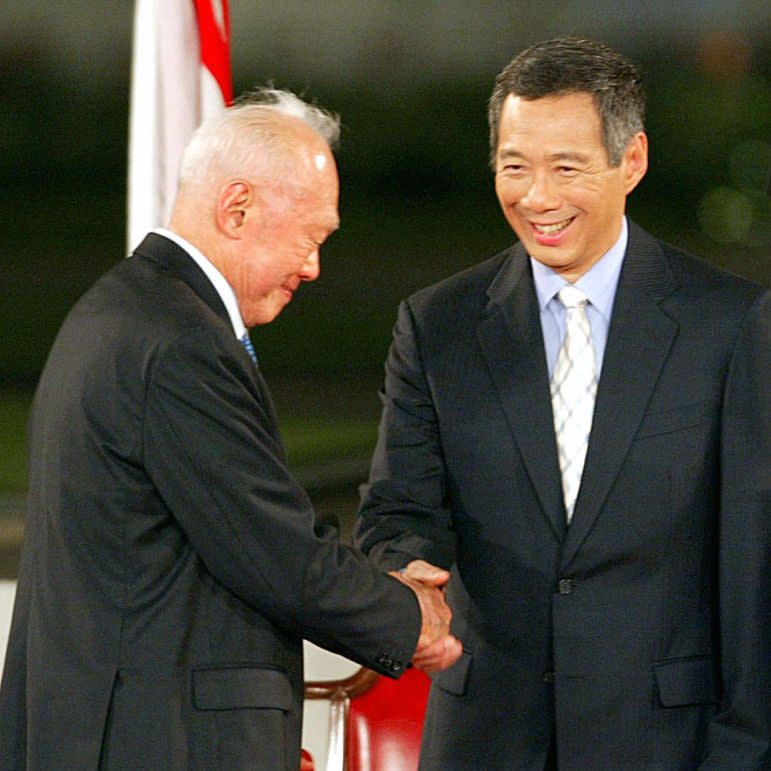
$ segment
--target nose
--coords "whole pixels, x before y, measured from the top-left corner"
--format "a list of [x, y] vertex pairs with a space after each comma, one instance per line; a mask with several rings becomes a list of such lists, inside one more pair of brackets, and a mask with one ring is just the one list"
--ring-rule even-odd
[[533, 175], [527, 191], [524, 196], [520, 199], [520, 203], [527, 208], [533, 211], [546, 211], [559, 208], [560, 202], [556, 186], [548, 173], [543, 172], [539, 172]]
[[320, 258], [318, 248], [308, 256], [302, 266], [299, 275], [302, 281], [313, 281], [317, 279], [320, 274]]

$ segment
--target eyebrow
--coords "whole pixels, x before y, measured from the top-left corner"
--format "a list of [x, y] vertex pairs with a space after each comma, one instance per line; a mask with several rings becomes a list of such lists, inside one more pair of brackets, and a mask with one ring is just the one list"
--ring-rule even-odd
[[[578, 152], [565, 151], [552, 154], [548, 156], [548, 160], [553, 161], [566, 161], [587, 162], [590, 158], [585, 154]], [[525, 159], [525, 155], [514, 148], [503, 148], [498, 155], [498, 159], [505, 160], [515, 158]]]
[[340, 221], [339, 217], [335, 217], [323, 221], [319, 221], [316, 225], [318, 228], [324, 231], [324, 237], [327, 237], [339, 229], [340, 225]]
[[562, 152], [553, 154], [548, 158], [551, 160], [563, 160], [581, 162], [586, 162], [589, 160], [589, 156], [583, 153], [577, 152]]

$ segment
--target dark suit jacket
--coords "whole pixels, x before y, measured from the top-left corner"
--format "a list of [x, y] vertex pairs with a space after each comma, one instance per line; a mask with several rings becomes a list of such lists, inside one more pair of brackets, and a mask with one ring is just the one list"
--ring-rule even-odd
[[289, 473], [271, 402], [262, 377], [233, 333], [225, 308], [207, 278], [184, 251], [161, 236], [150, 234], [133, 255], [100, 279], [69, 314], [54, 344], [36, 394], [30, 425], [30, 491], [25, 543], [0, 700], [0, 765], [4, 769], [265, 769], [299, 769], [302, 693], [302, 636], [393, 677], [406, 666], [420, 631], [420, 612], [413, 593], [322, 530], [314, 531], [311, 503]]
[[609, 332], [583, 480], [571, 525], [566, 527], [538, 305], [527, 255], [520, 246], [414, 295], [401, 306], [387, 365], [380, 435], [358, 522], [357, 542], [383, 566], [398, 567], [417, 557], [454, 569], [447, 596], [455, 614], [452, 625], [467, 651], [457, 665], [434, 677], [425, 727], [422, 764], [425, 769], [543, 769], [547, 752], [556, 750], [558, 768], [579, 771], [629, 769], [771, 769], [771, 411], [768, 398], [771, 366], [771, 296], [760, 288], [701, 264], [632, 225]]

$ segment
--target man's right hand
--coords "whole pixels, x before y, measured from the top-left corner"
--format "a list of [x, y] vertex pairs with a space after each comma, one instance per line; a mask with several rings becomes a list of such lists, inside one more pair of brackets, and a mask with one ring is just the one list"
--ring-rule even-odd
[[415, 666], [427, 672], [437, 671], [448, 667], [457, 661], [462, 652], [462, 646], [459, 640], [449, 633], [449, 627], [452, 614], [445, 601], [442, 589], [449, 579], [449, 572], [421, 560], [411, 562], [403, 571], [390, 574], [408, 586], [415, 592], [420, 606], [423, 623], [413, 662]]

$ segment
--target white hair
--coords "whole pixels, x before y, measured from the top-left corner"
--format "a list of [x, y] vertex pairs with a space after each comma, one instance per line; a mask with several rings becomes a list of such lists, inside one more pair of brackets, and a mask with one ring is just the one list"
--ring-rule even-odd
[[338, 115], [330, 112], [316, 105], [307, 103], [291, 91], [266, 87], [249, 92], [239, 97], [233, 109], [238, 109], [239, 106], [258, 105], [269, 108], [283, 115], [294, 117], [307, 124], [319, 134], [331, 148], [336, 148], [340, 135], [340, 119]]
[[180, 170], [180, 184], [212, 182], [214, 170], [232, 169], [238, 173], [272, 169], [274, 173], [290, 160], [293, 148], [285, 130], [276, 116], [292, 117], [308, 125], [333, 149], [340, 137], [340, 118], [320, 107], [307, 103], [290, 91], [272, 88], [262, 88], [243, 95], [219, 116], [204, 123], [195, 132], [183, 155]]

